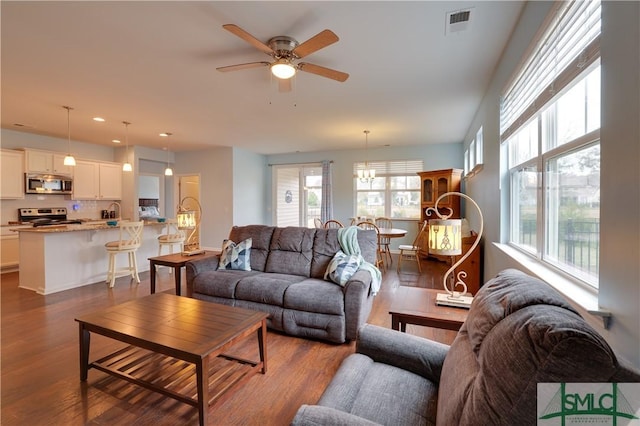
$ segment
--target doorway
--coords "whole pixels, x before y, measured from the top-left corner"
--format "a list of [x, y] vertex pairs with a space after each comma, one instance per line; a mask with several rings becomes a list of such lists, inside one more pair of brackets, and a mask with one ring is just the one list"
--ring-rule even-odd
[[[177, 180], [177, 184], [175, 189], [177, 204], [177, 211], [181, 205], [189, 209], [193, 209], [197, 211], [196, 219], [199, 226], [194, 229], [193, 239], [200, 245], [201, 225], [202, 221], [200, 215], [201, 204], [200, 193], [200, 175], [180, 175]], [[196, 199], [197, 203], [192, 200]]]
[[301, 165], [273, 166], [273, 189], [274, 222], [278, 227], [295, 226], [314, 227], [314, 218], [321, 218], [322, 186], [322, 166], [318, 164], [307, 164]]

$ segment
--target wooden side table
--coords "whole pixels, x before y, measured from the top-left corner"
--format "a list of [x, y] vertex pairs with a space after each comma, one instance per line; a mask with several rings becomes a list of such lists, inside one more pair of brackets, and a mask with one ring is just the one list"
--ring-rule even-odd
[[165, 266], [174, 268], [175, 286], [176, 295], [181, 296], [181, 268], [183, 268], [188, 261], [209, 257], [219, 254], [219, 251], [205, 251], [204, 253], [191, 256], [186, 256], [179, 253], [148, 258], [150, 265], [150, 293], [154, 295], [156, 288], [156, 265]]
[[455, 331], [459, 330], [466, 319], [468, 314], [468, 309], [443, 306], [438, 306], [435, 302], [437, 294], [445, 291], [441, 290], [401, 286], [396, 291], [395, 300], [392, 305], [389, 312], [392, 319], [392, 328], [406, 333], [406, 324], [412, 324]]

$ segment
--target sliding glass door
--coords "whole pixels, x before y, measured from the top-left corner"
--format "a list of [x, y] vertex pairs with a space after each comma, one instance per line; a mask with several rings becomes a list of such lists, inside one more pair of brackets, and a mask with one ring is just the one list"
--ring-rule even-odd
[[274, 209], [274, 224], [279, 227], [290, 226], [299, 226], [314, 227], [314, 218], [320, 218], [322, 187], [322, 168], [320, 164], [306, 164], [302, 165], [273, 165], [273, 173], [274, 191], [272, 196]]

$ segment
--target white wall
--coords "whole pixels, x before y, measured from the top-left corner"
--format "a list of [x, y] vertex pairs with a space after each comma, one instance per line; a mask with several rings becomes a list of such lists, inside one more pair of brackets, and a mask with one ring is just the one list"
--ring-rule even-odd
[[[0, 144], [3, 149], [9, 149], [30, 148], [62, 153], [66, 155], [67, 151], [67, 139], [62, 139], [48, 136], [33, 134], [1, 128], [0, 132], [1, 138]], [[116, 161], [113, 147], [89, 144], [72, 140], [71, 143], [71, 149], [72, 153], [76, 159], [85, 159], [101, 161]]]
[[267, 200], [266, 185], [268, 178], [266, 167], [266, 156], [234, 147], [233, 152], [233, 225], [263, 224], [268, 222]]
[[[639, 188], [640, 140], [639, 124], [640, 120], [640, 36], [638, 27], [640, 20], [640, 3], [604, 1], [602, 5], [602, 116], [601, 139], [601, 220], [600, 281], [599, 302], [601, 307], [611, 311], [614, 315], [610, 330], [604, 330], [602, 321], [576, 306], [587, 320], [604, 336], [620, 356], [640, 367], [640, 192]], [[465, 140], [470, 141], [481, 124], [484, 130], [484, 170], [466, 182], [466, 193], [477, 201], [483, 211], [485, 220], [484, 256], [485, 280], [508, 267], [523, 269], [519, 264], [492, 245], [491, 242], [506, 242], [506, 221], [501, 221], [500, 217], [506, 217], [506, 196], [501, 191], [501, 180], [506, 175], [501, 171], [499, 137], [499, 93], [513, 72], [553, 2], [528, 2], [499, 64], [493, 79]]]
[[220, 248], [223, 240], [228, 237], [230, 228], [233, 224], [233, 149], [228, 147], [219, 147], [200, 151], [180, 152], [175, 154], [174, 178], [180, 175], [200, 175], [200, 197], [203, 213], [200, 241], [202, 246], [208, 248]]

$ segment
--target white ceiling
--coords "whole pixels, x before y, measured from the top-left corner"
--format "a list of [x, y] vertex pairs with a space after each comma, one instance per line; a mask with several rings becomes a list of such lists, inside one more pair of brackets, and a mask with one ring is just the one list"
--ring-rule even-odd
[[[363, 129], [370, 129], [369, 142], [371, 147], [462, 142], [522, 8], [523, 1], [366, 2], [362, 1], [219, 2], [153, 1], [129, 2], [20, 2], [1, 1], [1, 28], [2, 128], [67, 138], [67, 114], [62, 105], [71, 105], [71, 139], [110, 146], [114, 138], [125, 140], [124, 121], [129, 121], [129, 144], [163, 148], [168, 141], [157, 134], [171, 131], [171, 151], [190, 150], [216, 146], [235, 146], [263, 154], [358, 148], [364, 147]], [[224, 73], [216, 71], [216, 67], [271, 59], [221, 26], [233, 22], [265, 43], [275, 35], [289, 35], [302, 43], [324, 29], [331, 29], [341, 40], [306, 57], [305, 61], [351, 74], [345, 83], [302, 72], [296, 74], [293, 92], [279, 93], [267, 67]], [[468, 30], [445, 36], [445, 13], [472, 7]], [[95, 116], [105, 117], [106, 123], [93, 122]]]

